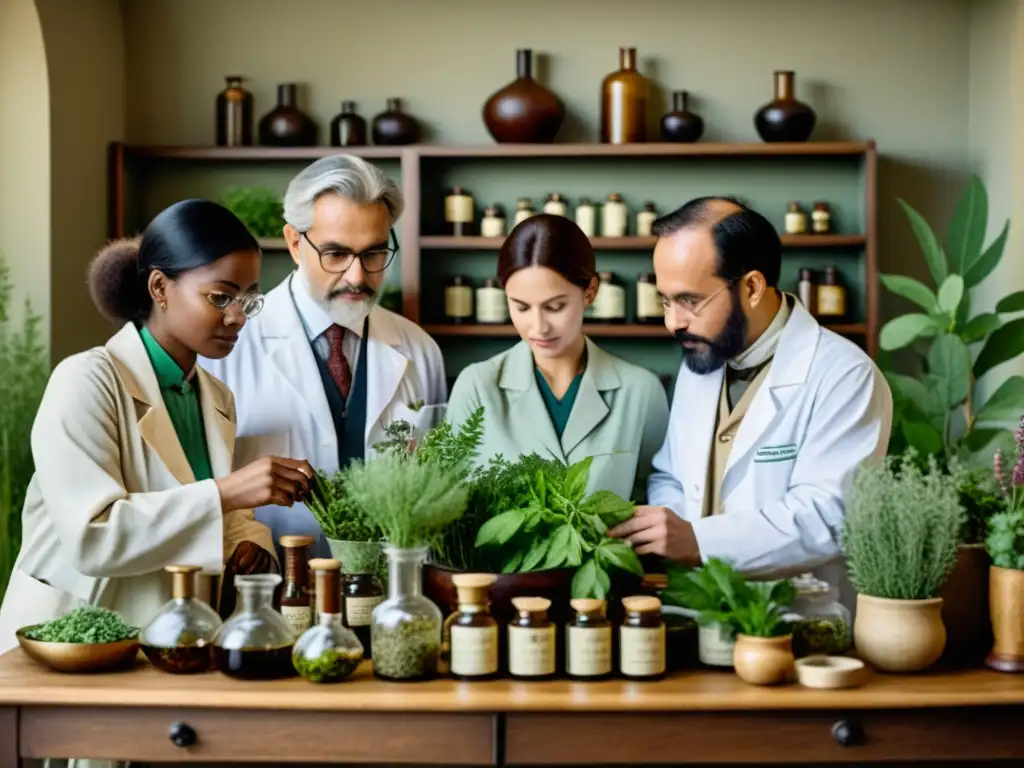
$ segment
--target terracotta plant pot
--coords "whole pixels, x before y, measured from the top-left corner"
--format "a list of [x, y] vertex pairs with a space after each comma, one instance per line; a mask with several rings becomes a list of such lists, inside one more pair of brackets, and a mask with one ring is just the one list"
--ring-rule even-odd
[[948, 579], [937, 595], [943, 599], [942, 619], [947, 632], [947, 641], [942, 662], [953, 667], [975, 667], [981, 664], [991, 649], [993, 640], [989, 610], [989, 582], [990, 560], [983, 544], [966, 544], [960, 546], [955, 566]]
[[738, 676], [747, 683], [758, 685], [773, 685], [790, 681], [794, 671], [794, 655], [792, 649], [792, 634], [774, 637], [760, 637], [738, 634], [734, 648], [733, 665]]
[[857, 653], [862, 659], [878, 669], [889, 672], [912, 672], [926, 669], [940, 659], [946, 644], [946, 631], [942, 619], [942, 598], [915, 600], [901, 600], [881, 598], [858, 594], [856, 618], [854, 624], [854, 642]]
[[1003, 672], [1024, 672], [1024, 571], [1020, 570], [1006, 569], [992, 566], [990, 572], [990, 582], [989, 601], [994, 643], [992, 650], [985, 662], [988, 667]]

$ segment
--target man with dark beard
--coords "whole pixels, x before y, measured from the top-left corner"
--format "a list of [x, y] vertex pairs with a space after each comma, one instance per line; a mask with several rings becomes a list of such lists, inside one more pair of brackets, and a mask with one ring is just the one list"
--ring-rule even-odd
[[628, 539], [640, 554], [655, 553], [684, 564], [697, 565], [713, 557], [724, 559], [749, 576], [775, 578], [809, 571], [842, 588], [846, 581], [838, 540], [844, 513], [844, 495], [855, 470], [864, 461], [884, 457], [891, 429], [892, 399], [887, 383], [874, 362], [856, 345], [819, 325], [793, 295], [780, 292], [781, 241], [766, 218], [730, 198], [708, 197], [694, 200], [655, 222], [654, 268], [668, 326], [682, 346], [684, 364], [678, 375], [666, 441], [656, 458], [648, 489], [648, 506], [638, 507], [633, 517], [613, 530], [612, 535]]

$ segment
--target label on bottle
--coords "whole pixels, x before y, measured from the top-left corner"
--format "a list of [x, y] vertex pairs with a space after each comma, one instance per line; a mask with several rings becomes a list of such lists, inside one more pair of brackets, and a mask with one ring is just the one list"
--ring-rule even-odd
[[445, 199], [445, 218], [447, 222], [456, 223], [472, 223], [474, 219], [474, 213], [473, 198], [468, 195], [448, 195]]
[[576, 208], [575, 217], [575, 221], [578, 227], [589, 237], [594, 237], [596, 226], [596, 209], [591, 205], [581, 205]]
[[567, 630], [567, 673], [576, 676], [598, 676], [610, 673], [612, 669], [612, 629], [610, 625], [602, 627], [580, 627], [570, 626]]
[[504, 290], [494, 287], [480, 287], [476, 293], [476, 318], [478, 323], [505, 323], [509, 320], [508, 304]]
[[486, 237], [501, 237], [505, 235], [505, 222], [504, 218], [491, 216], [482, 218], [481, 223], [481, 236]]
[[666, 668], [666, 646], [665, 625], [657, 627], [632, 627], [622, 626], [620, 630], [620, 670], [623, 675], [638, 677], [654, 676], [662, 674]]
[[555, 670], [555, 625], [540, 628], [509, 626], [509, 672], [513, 675], [526, 677], [552, 675]]
[[593, 304], [594, 309], [592, 319], [615, 320], [624, 319], [626, 314], [625, 305], [625, 290], [622, 286], [605, 282], [601, 282]]
[[652, 226], [657, 217], [656, 213], [644, 210], [637, 213], [636, 235], [640, 237], [648, 237], [652, 236]]
[[602, 236], [607, 237], [626, 237], [628, 224], [627, 221], [628, 216], [626, 204], [619, 202], [609, 201], [604, 204], [602, 216]]
[[471, 287], [463, 285], [461, 286], [453, 286], [445, 288], [445, 312], [446, 316], [456, 318], [467, 318], [472, 316], [473, 312], [473, 291]]
[[515, 214], [514, 221], [514, 226], [517, 225], [528, 218], [536, 214], [536, 212], [532, 210], [517, 210]]
[[637, 316], [640, 318], [660, 318], [664, 316], [664, 310], [655, 284], [644, 282], [637, 282]]
[[828, 233], [830, 229], [830, 213], [826, 211], [813, 211], [811, 215], [813, 232], [820, 234]]
[[817, 296], [818, 300], [817, 311], [817, 315], [825, 317], [829, 316], [836, 317], [840, 317], [845, 315], [846, 308], [845, 303], [845, 291], [842, 286], [834, 285], [819, 285]]
[[383, 601], [383, 596], [361, 597], [346, 597], [344, 599], [344, 604], [346, 623], [348, 627], [356, 627], [369, 626], [371, 623], [371, 616], [375, 607]]
[[562, 201], [547, 201], [544, 205], [543, 209], [544, 213], [553, 215], [566, 216], [567, 214], [567, 209], [566, 204]]
[[489, 675], [498, 671], [498, 629], [496, 625], [481, 627], [469, 627], [454, 625], [451, 628], [451, 654], [450, 669], [454, 675], [477, 676]]
[[286, 606], [282, 605], [280, 611], [281, 614], [297, 636], [309, 629], [312, 624], [312, 611], [310, 606]]
[[801, 212], [787, 212], [785, 218], [785, 229], [788, 234], [802, 234], [807, 232], [807, 218], [805, 213]]

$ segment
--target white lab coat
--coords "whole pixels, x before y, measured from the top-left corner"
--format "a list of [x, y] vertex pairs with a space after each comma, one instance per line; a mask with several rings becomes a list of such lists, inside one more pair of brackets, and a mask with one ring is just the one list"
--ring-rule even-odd
[[[237, 415], [236, 468], [266, 454], [306, 460], [315, 468], [332, 474], [338, 470], [337, 435], [314, 352], [290, 291], [303, 291], [300, 281], [287, 279], [267, 294], [262, 311], [242, 328], [236, 348], [223, 360], [200, 359], [199, 364], [226, 384], [234, 393]], [[367, 346], [367, 418], [364, 432], [366, 455], [373, 455], [372, 445], [386, 439], [384, 430], [392, 421], [405, 420], [421, 431], [441, 422], [448, 391], [443, 358], [436, 342], [416, 324], [377, 305], [370, 313]], [[271, 527], [276, 541], [282, 534], [302, 534], [314, 537], [314, 553], [330, 557], [326, 541], [312, 513], [301, 503], [290, 508], [271, 506], [256, 509], [256, 518]], [[409, 406], [423, 402], [419, 411]]]
[[844, 519], [844, 499], [856, 469], [865, 461], [885, 456], [892, 423], [892, 395], [887, 383], [875, 363], [853, 343], [822, 326], [797, 302], [780, 338], [768, 376], [756, 394], [736, 434], [722, 482], [722, 514], [702, 518], [712, 438], [714, 434], [724, 368], [709, 375], [697, 375], [683, 366], [676, 383], [666, 441], [654, 458], [648, 486], [650, 505], [667, 507], [692, 524], [703, 560], [720, 557], [753, 578], [782, 578], [809, 571], [839, 588], [841, 602], [851, 607], [855, 600], [838, 543]]

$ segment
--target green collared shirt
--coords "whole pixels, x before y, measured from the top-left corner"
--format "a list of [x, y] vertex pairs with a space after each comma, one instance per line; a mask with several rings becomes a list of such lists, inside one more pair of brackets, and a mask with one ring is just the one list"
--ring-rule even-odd
[[583, 375], [581, 372], [573, 380], [561, 400], [555, 397], [547, 381], [539, 369], [535, 368], [535, 374], [540, 392], [558, 438], [560, 441], [569, 419]]
[[147, 328], [143, 327], [140, 332], [142, 340], [154, 369], [163, 399], [178, 438], [197, 482], [213, 478], [196, 382], [188, 378], [177, 363], [158, 343]]

